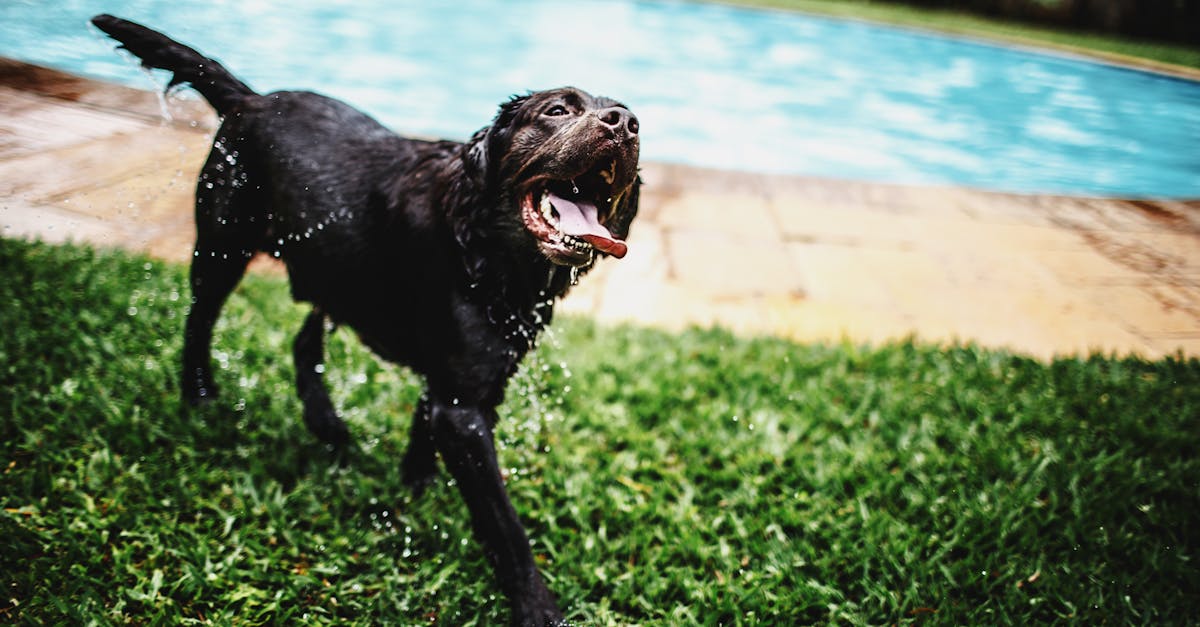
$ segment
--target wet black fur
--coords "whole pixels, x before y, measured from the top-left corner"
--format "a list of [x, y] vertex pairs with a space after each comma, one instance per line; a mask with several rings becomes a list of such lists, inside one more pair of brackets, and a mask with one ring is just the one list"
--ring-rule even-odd
[[400, 138], [367, 116], [338, 101], [306, 91], [258, 95], [213, 60], [148, 28], [103, 14], [92, 21], [149, 66], [174, 71], [173, 83], [189, 83], [208, 99], [223, 119], [196, 189], [197, 240], [191, 269], [192, 303], [185, 329], [182, 395], [195, 403], [215, 396], [210, 355], [211, 332], [223, 304], [257, 251], [275, 255], [286, 263], [294, 299], [314, 304], [294, 343], [297, 386], [308, 428], [321, 440], [342, 446], [350, 436], [334, 409], [320, 375], [326, 320], [351, 328], [382, 358], [408, 366], [425, 378], [427, 389], [412, 421], [410, 445], [401, 464], [405, 482], [418, 491], [434, 477], [439, 453], [467, 502], [475, 530], [512, 605], [515, 624], [546, 624], [562, 620], [555, 600], [536, 569], [525, 532], [507, 496], [495, 456], [492, 433], [507, 381], [552, 315], [554, 299], [563, 295], [581, 269], [551, 264], [521, 220], [517, 201], [536, 181], [569, 179], [591, 166], [598, 154], [617, 162], [613, 207], [605, 222], [616, 237], [624, 237], [638, 207], [636, 119], [619, 103], [570, 88], [533, 93], [503, 104], [495, 120], [465, 143]]

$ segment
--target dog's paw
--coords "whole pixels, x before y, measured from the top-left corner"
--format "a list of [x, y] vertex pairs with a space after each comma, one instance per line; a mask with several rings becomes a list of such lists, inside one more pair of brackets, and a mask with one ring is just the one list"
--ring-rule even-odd
[[557, 605], [557, 599], [535, 572], [529, 586], [520, 592], [512, 594], [512, 623], [516, 625], [540, 627], [566, 625], [567, 623]]
[[515, 600], [513, 610], [512, 625], [544, 627], [551, 626], [555, 627], [569, 625], [558, 609], [552, 594], [547, 591], [544, 595], [534, 595], [528, 598]]
[[199, 367], [193, 369], [185, 366], [180, 380], [181, 388], [181, 397], [188, 405], [197, 406], [212, 403], [219, 395], [219, 390], [212, 377], [211, 373], [207, 368]]
[[311, 433], [324, 443], [331, 445], [340, 450], [345, 448], [350, 441], [350, 435], [347, 427], [342, 419], [332, 409], [332, 408], [325, 409], [305, 410], [303, 418], [306, 425]]
[[401, 465], [402, 481], [411, 491], [414, 497], [420, 497], [433, 482], [437, 474], [436, 457], [432, 451], [416, 450], [410, 445], [405, 454]]
[[189, 405], [193, 407], [208, 405], [215, 401], [219, 397], [219, 392], [217, 386], [210, 382], [205, 384], [199, 382], [195, 385], [191, 386], [185, 386], [181, 395], [183, 400]]

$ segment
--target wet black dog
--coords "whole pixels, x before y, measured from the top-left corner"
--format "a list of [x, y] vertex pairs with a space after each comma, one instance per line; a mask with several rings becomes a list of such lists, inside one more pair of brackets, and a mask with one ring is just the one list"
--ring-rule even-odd
[[471, 513], [474, 528], [512, 605], [514, 623], [543, 624], [562, 620], [554, 598], [537, 572], [526, 534], [508, 498], [495, 456], [493, 429], [507, 382], [551, 315], [554, 302], [599, 255], [624, 256], [624, 238], [638, 207], [638, 121], [624, 105], [571, 88], [537, 92], [504, 103], [492, 124], [479, 131], [466, 143], [418, 141], [397, 136], [369, 117], [340, 102], [307, 91], [257, 94], [216, 62], [150, 29], [104, 14], [92, 21], [150, 67], [173, 71], [172, 85], [190, 82], [224, 118], [196, 189], [197, 240], [191, 269], [192, 305], [186, 324], [181, 394], [192, 402], [216, 395], [210, 361], [211, 331], [224, 301], [239, 281], [250, 258], [259, 250], [284, 259], [295, 299], [314, 304], [294, 343], [297, 386], [309, 430], [326, 442], [343, 445], [349, 435], [331, 402], [320, 375], [326, 319], [351, 328], [382, 358], [408, 366], [425, 378], [427, 389], [412, 421], [411, 442], [401, 465], [406, 483], [418, 490], [434, 477], [438, 453], [455, 479]]

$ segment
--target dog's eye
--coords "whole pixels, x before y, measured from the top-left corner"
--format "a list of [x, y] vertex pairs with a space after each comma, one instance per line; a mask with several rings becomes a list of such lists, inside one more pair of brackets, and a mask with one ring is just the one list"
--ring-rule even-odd
[[566, 115], [570, 112], [562, 105], [554, 105], [547, 109], [544, 113], [544, 115], [551, 116], [561, 116]]

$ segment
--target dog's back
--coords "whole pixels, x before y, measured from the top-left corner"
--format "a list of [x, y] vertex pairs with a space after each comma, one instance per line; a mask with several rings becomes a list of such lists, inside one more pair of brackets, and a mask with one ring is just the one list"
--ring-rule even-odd
[[[461, 151], [461, 144], [408, 139], [398, 136], [367, 115], [339, 101], [309, 92], [280, 92], [244, 99], [222, 123], [197, 187], [197, 254], [262, 251], [285, 262], [294, 299], [315, 304], [329, 317], [354, 329], [377, 353], [426, 373], [426, 355], [447, 338], [438, 330], [447, 324], [448, 301], [434, 298], [455, 280], [454, 236], [436, 197], [443, 193], [438, 172]], [[414, 302], [412, 294], [427, 295]]]

